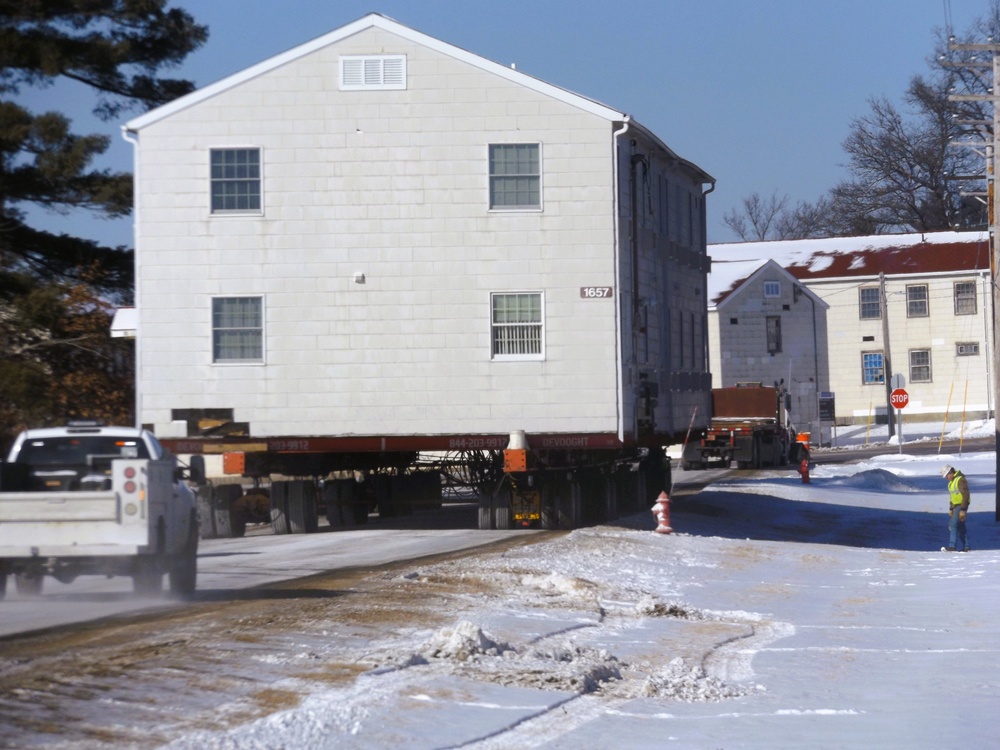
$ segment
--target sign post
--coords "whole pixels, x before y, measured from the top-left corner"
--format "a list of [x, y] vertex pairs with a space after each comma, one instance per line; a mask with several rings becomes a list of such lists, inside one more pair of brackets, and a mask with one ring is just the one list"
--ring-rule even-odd
[[902, 426], [901, 415], [902, 409], [907, 406], [909, 399], [908, 393], [903, 387], [898, 387], [890, 393], [889, 401], [896, 410], [898, 430], [897, 428], [897, 437], [899, 445], [899, 452], [902, 453]]

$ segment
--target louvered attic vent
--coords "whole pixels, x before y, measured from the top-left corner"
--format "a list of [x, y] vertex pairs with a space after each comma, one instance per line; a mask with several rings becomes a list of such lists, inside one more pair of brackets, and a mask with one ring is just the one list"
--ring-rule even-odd
[[377, 55], [375, 56], [349, 56], [341, 57], [341, 90], [398, 90], [406, 88], [406, 55]]

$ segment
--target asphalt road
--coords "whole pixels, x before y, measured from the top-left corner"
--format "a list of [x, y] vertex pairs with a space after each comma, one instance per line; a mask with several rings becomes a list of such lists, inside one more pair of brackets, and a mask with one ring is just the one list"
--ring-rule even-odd
[[[501, 541], [518, 535], [544, 533], [524, 530], [486, 531], [476, 530], [476, 506], [463, 504], [393, 520], [391, 525], [374, 520], [368, 527], [333, 531], [326, 527], [316, 534], [275, 536], [267, 529], [240, 539], [202, 540], [199, 546], [198, 589], [192, 601], [223, 600], [239, 596], [239, 592], [266, 584], [355, 567], [372, 567], [397, 561], [464, 550]], [[67, 585], [46, 576], [41, 597], [21, 597], [10, 579], [6, 599], [0, 602], [0, 637], [123, 615], [187, 606], [165, 594], [161, 597], [138, 597], [133, 594], [130, 577], [104, 578], [86, 575]]]

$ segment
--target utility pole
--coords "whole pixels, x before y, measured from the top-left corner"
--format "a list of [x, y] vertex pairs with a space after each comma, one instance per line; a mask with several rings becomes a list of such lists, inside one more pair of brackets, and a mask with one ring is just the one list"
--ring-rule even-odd
[[895, 434], [893, 415], [893, 408], [890, 396], [893, 389], [892, 384], [893, 373], [891, 363], [888, 312], [884, 272], [879, 272], [879, 297], [884, 349], [883, 356], [883, 369], [887, 414], [888, 437], [892, 438]]
[[[987, 87], [988, 94], [959, 94], [949, 95], [950, 101], [972, 101], [989, 102], [992, 106], [992, 127], [991, 138], [983, 143], [987, 152], [987, 174], [989, 222], [993, 323], [991, 352], [992, 356], [994, 418], [996, 418], [996, 406], [1000, 397], [1000, 387], [998, 383], [1000, 372], [1000, 348], [998, 344], [998, 325], [997, 314], [1000, 307], [1000, 285], [997, 280], [1000, 267], [1000, 242], [998, 238], [997, 220], [1000, 215], [1000, 192], [995, 185], [998, 172], [997, 158], [1000, 153], [1000, 46], [990, 38], [986, 44], [957, 44], [952, 36], [949, 43], [949, 50], [959, 51], [984, 52], [992, 58], [990, 62], [980, 61], [973, 58], [966, 62], [948, 62], [950, 67], [962, 67], [982, 71], [992, 70], [992, 85]], [[995, 520], [1000, 522], [1000, 486], [995, 494]], [[995, 429], [995, 440], [1000, 445], [1000, 429]], [[1000, 474], [1000, 453], [996, 461], [996, 471]]]

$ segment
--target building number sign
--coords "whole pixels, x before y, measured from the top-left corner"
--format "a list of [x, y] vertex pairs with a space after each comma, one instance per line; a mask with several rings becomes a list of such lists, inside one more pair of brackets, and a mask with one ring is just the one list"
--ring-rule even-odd
[[581, 298], [590, 299], [596, 299], [611, 298], [613, 295], [613, 287], [607, 286], [589, 286], [589, 287], [580, 287], [580, 294]]

